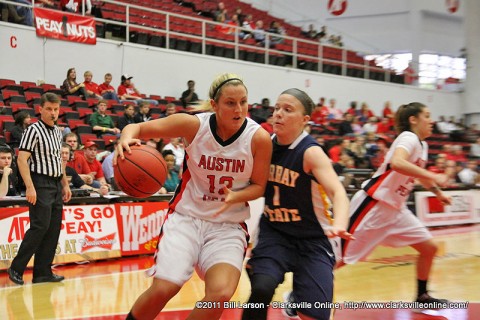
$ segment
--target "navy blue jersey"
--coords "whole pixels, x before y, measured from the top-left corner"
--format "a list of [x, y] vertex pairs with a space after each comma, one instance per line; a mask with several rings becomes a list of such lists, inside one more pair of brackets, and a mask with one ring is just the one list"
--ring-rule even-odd
[[273, 138], [273, 151], [269, 178], [265, 193], [265, 207], [262, 219], [280, 232], [296, 238], [312, 238], [325, 237], [323, 229], [331, 225], [332, 219], [329, 209], [330, 203], [323, 188], [317, 183], [313, 175], [305, 173], [303, 169], [303, 160], [305, 151], [311, 147], [320, 145], [304, 131], [290, 146], [279, 146]]

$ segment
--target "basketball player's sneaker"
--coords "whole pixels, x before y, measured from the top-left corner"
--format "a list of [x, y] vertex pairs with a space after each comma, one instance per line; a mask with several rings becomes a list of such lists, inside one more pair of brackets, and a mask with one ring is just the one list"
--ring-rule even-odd
[[421, 306], [419, 306], [412, 311], [419, 312], [421, 312], [427, 310], [435, 310], [442, 309], [448, 307], [448, 305], [449, 301], [445, 299], [439, 299], [431, 297], [428, 292], [426, 292], [419, 296], [418, 296], [415, 302], [420, 303], [421, 303]]
[[[297, 314], [296, 309], [287, 307], [281, 309], [283, 315], [291, 319], [300, 319], [298, 315]], [[295, 302], [293, 298], [292, 291], [288, 292], [285, 292], [283, 295], [283, 302], [288, 303], [293, 303]]]

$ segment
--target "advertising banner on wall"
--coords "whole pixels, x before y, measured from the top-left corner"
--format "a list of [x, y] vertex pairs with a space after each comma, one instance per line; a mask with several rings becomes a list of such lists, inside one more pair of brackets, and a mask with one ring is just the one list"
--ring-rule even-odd
[[[121, 257], [120, 248], [120, 242], [114, 205], [90, 205], [88, 206], [65, 206], [64, 209], [62, 223], [62, 229], [59, 239], [54, 264], [104, 259], [117, 257]], [[0, 269], [7, 269], [11, 261], [17, 253], [26, 231], [29, 229], [29, 216], [27, 207], [22, 207], [18, 208], [2, 208], [2, 214], [0, 220]]]
[[168, 209], [168, 202], [149, 202], [145, 203], [116, 203], [118, 229], [122, 240], [121, 245], [121, 253], [123, 256], [154, 253], [157, 247], [158, 237]]
[[416, 213], [419, 219], [427, 226], [443, 226], [472, 223], [476, 221], [475, 212], [479, 209], [475, 207], [479, 203], [475, 199], [475, 195], [478, 194], [476, 190], [461, 190], [457, 191], [444, 191], [444, 193], [452, 198], [452, 205], [444, 205], [437, 199], [433, 193], [426, 191], [415, 192], [415, 203]]
[[91, 17], [87, 17], [79, 15], [67, 13], [63, 11], [45, 9], [39, 7], [35, 7], [34, 10], [36, 34], [40, 37], [47, 37], [67, 41], [77, 42], [94, 45], [96, 44], [96, 33], [95, 20]]

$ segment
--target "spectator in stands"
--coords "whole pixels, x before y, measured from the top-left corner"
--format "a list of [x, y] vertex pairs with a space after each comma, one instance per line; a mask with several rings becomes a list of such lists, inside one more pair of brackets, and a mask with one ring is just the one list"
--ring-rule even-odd
[[352, 101], [351, 100], [350, 105], [349, 109], [346, 112], [350, 114], [354, 117], [360, 116], [360, 110], [357, 109], [357, 103], [356, 101]]
[[[83, 0], [61, 0], [60, 3], [60, 7], [62, 11], [65, 11], [75, 13], [83, 13]], [[91, 14], [92, 6], [91, 0], [85, 0], [85, 6], [86, 6], [85, 10], [85, 14]]]
[[[113, 162], [114, 152], [110, 152], [104, 159], [102, 162], [102, 171], [103, 169], [105, 179], [110, 186], [112, 186], [112, 190], [113, 189], [117, 190], [118, 188], [114, 180], [114, 173]], [[115, 140], [115, 144], [116, 146], [119, 140]]]
[[387, 154], [389, 149], [388, 147], [388, 143], [385, 139], [381, 138], [380, 138], [376, 140], [376, 145], [371, 147], [370, 150], [371, 155], [369, 159], [370, 161], [371, 168], [375, 170], [379, 168], [384, 161], [385, 157]]
[[179, 171], [183, 163], [185, 155], [184, 147], [182, 138], [180, 137], [176, 137], [178, 138], [171, 138], [169, 143], [165, 145], [162, 151], [163, 152], [166, 150], [171, 150], [175, 156], [176, 160], [176, 163], [175, 163], [177, 171]]
[[63, 91], [63, 96], [72, 95], [79, 96], [83, 98], [89, 97], [88, 96], [87, 92], [86, 94], [85, 84], [83, 83], [78, 84], [76, 81], [76, 72], [75, 68], [70, 68], [67, 72], [67, 77], [64, 81], [61, 87]]
[[133, 103], [138, 104], [144, 101], [148, 102], [154, 105], [158, 105], [158, 101], [151, 99], [144, 99], [138, 89], [134, 85], [130, 80], [134, 77], [127, 75], [129, 74], [125, 74], [121, 76], [121, 83], [118, 88], [117, 92], [120, 99], [126, 101], [130, 101]]
[[327, 33], [327, 28], [326, 26], [322, 26], [320, 31], [317, 35], [317, 37], [320, 43], [326, 43], [327, 41], [328, 36]]
[[367, 150], [365, 146], [365, 137], [363, 136], [357, 136], [354, 141], [350, 146], [350, 150], [355, 161], [355, 166], [358, 168], [369, 168], [370, 164], [368, 158], [366, 157], [367, 153]]
[[213, 12], [213, 20], [215, 21], [219, 21], [219, 16], [224, 16], [225, 20], [228, 20], [228, 13], [226, 8], [224, 2], [219, 2], [217, 5], [216, 11], [215, 9]]
[[195, 92], [195, 81], [191, 80], [190, 79], [187, 83], [188, 89], [183, 92], [180, 99], [182, 103], [184, 108], [185, 108], [189, 105], [195, 103], [199, 101], [198, 95]]
[[226, 15], [220, 14], [215, 21], [219, 24], [215, 24], [215, 25], [214, 29], [218, 32], [225, 34], [231, 34], [233, 31], [231, 27], [231, 24], [230, 26], [228, 25], [230, 21], [227, 21], [227, 20], [225, 16]]
[[234, 14], [231, 19], [227, 21], [227, 25], [231, 26], [230, 27], [228, 32], [226, 33], [231, 34], [236, 34], [238, 30], [238, 32], [240, 37], [240, 32], [237, 28], [241, 26], [238, 16], [239, 15]]
[[124, 106], [124, 112], [123, 116], [118, 119], [118, 128], [120, 131], [124, 129], [128, 124], [135, 123], [134, 114], [135, 116], [135, 108], [133, 104], [129, 104]]
[[418, 75], [417, 72], [414, 67], [413, 62], [409, 62], [408, 66], [403, 70], [404, 79], [404, 83], [407, 84], [414, 84], [416, 83], [418, 79]]
[[382, 113], [383, 117], [389, 119], [389, 122], [392, 127], [394, 124], [394, 113], [392, 109], [391, 108], [391, 103], [390, 101], [386, 101], [383, 108]]
[[[269, 33], [277, 34], [282, 36], [286, 35], [286, 31], [285, 30], [278, 21], [272, 21], [268, 30]], [[280, 43], [284, 42], [284, 38], [282, 37], [277, 36], [273, 35], [270, 35], [270, 45], [273, 46]]]
[[273, 110], [271, 106], [270, 105], [270, 100], [267, 98], [263, 98], [261, 102], [260, 106], [256, 106], [250, 110], [250, 118], [260, 124], [264, 123], [273, 112]]
[[96, 158], [98, 151], [98, 145], [94, 142], [89, 140], [84, 143], [84, 156], [92, 173], [94, 177], [94, 182], [93, 180], [92, 186], [96, 188], [100, 188], [102, 186], [106, 185], [110, 188], [105, 178], [101, 163]]
[[242, 25], [243, 25], [244, 20], [245, 22], [246, 16], [242, 11], [242, 8], [238, 7], [237, 7], [235, 11], [236, 16], [237, 15], [240, 27]]
[[162, 117], [167, 117], [173, 114], [177, 113], [176, 106], [174, 103], [168, 103], [166, 106], [165, 111], [162, 115]]
[[62, 159], [63, 164], [66, 165], [66, 175], [72, 189], [84, 189], [96, 192], [102, 195], [108, 194], [109, 190], [107, 186], [102, 186], [98, 189], [90, 186], [86, 184], [76, 171], [71, 167], [67, 165], [68, 162], [73, 155], [70, 144], [64, 143], [62, 145], [62, 149], [61, 153]]
[[364, 133], [363, 127], [360, 122], [360, 117], [357, 116], [353, 118], [352, 125], [351, 125], [355, 135], [357, 136], [359, 135], [363, 135]]
[[164, 141], [162, 138], [153, 138], [155, 139], [151, 139], [147, 140], [145, 144], [154, 148], [161, 153], [162, 153], [164, 146], [165, 146]]
[[243, 40], [244, 38], [244, 40], [252, 37], [252, 33], [255, 28], [255, 21], [254, 23], [252, 14], [248, 14], [242, 23], [242, 27], [244, 28], [241, 33], [240, 35]]
[[114, 100], [118, 102], [120, 102], [120, 100], [114, 88], [111, 84], [112, 78], [112, 74], [108, 73], [107, 72], [104, 76], [104, 83], [98, 86], [99, 93], [102, 95], [103, 99], [110, 100]]
[[330, 105], [328, 108], [328, 113], [329, 111], [328, 118], [330, 120], [341, 120], [343, 117], [343, 112], [339, 109], [336, 106], [336, 100], [332, 98], [331, 100], [330, 98]]
[[473, 143], [470, 145], [470, 149], [469, 153], [470, 157], [479, 158], [480, 158], [480, 138], [479, 136], [476, 140], [476, 143]]
[[0, 144], [0, 199], [6, 196], [15, 196], [19, 194], [17, 190], [18, 174], [16, 170], [16, 166], [13, 165], [13, 151], [8, 145], [4, 144]]
[[456, 187], [460, 181], [458, 177], [458, 172], [464, 168], [460, 165], [456, 165], [458, 164], [453, 160], [447, 160], [446, 163], [445, 174], [449, 177], [448, 184], [449, 187]]
[[335, 141], [333, 146], [328, 150], [328, 154], [330, 158], [333, 163], [340, 161], [340, 157], [342, 153], [346, 153], [346, 150], [349, 149], [350, 144], [350, 140], [346, 139], [339, 139]]
[[353, 136], [355, 135], [353, 131], [352, 125], [353, 119], [354, 118], [351, 114], [347, 113], [345, 113], [344, 116], [344, 120], [339, 124], [338, 129], [338, 134], [341, 136]]
[[438, 121], [436, 123], [436, 127], [439, 132], [443, 134], [449, 134], [452, 129], [449, 123], [446, 121], [445, 116], [440, 116]]
[[467, 159], [463, 151], [463, 149], [461, 145], [457, 144], [452, 146], [452, 155], [449, 159], [453, 160], [458, 163], [462, 163], [462, 164], [467, 162]]
[[12, 148], [18, 148], [25, 129], [31, 124], [31, 118], [30, 114], [25, 111], [21, 111], [16, 114], [15, 119], [15, 126], [12, 128], [11, 133], [10, 143], [9, 143]]
[[172, 150], [165, 150], [161, 153], [167, 165], [167, 178], [163, 186], [164, 187], [166, 192], [171, 193], [175, 191], [180, 181], [179, 176], [176, 170], [175, 171], [176, 161], [175, 156]]
[[464, 168], [459, 172], [458, 173], [458, 177], [461, 182], [462, 183], [468, 185], [473, 185], [480, 182], [479, 179], [479, 174], [478, 169], [477, 160], [473, 159], [469, 159], [471, 160], [468, 160]]
[[92, 98], [103, 99], [102, 94], [101, 96], [98, 84], [92, 81], [93, 75], [94, 74], [90, 71], [85, 71], [84, 74], [84, 82], [85, 88], [87, 95], [88, 98]]
[[258, 20], [255, 24], [255, 27], [252, 33], [253, 34], [253, 38], [256, 42], [259, 45], [264, 46], [265, 44], [265, 40], [266, 36], [264, 28], [264, 25], [262, 20]]
[[273, 133], [273, 125], [274, 121], [273, 118], [273, 114], [270, 114], [265, 122], [261, 123], [261, 127], [264, 128], [271, 136]]
[[323, 125], [325, 122], [329, 114], [329, 109], [325, 104], [325, 99], [326, 98], [322, 97], [319, 100], [319, 102], [315, 107], [311, 115], [311, 121], [312, 121], [317, 125]]
[[150, 108], [150, 103], [144, 101], [139, 104], [139, 111], [134, 117], [134, 122], [137, 123], [146, 122], [152, 120]]
[[121, 131], [119, 128], [115, 127], [114, 121], [113, 121], [112, 117], [106, 114], [107, 106], [107, 100], [100, 100], [97, 105], [97, 111], [90, 116], [89, 123], [92, 126], [92, 130], [96, 133], [99, 138], [105, 135], [114, 135], [119, 136]]
[[87, 162], [83, 154], [83, 151], [79, 150], [78, 138], [75, 133], [71, 133], [64, 136], [64, 142], [71, 146], [73, 153], [70, 159], [67, 163], [67, 165], [75, 170], [87, 185], [92, 185], [93, 181], [93, 175]]
[[391, 123], [389, 118], [385, 117], [381, 119], [380, 123], [377, 123], [377, 128], [376, 132], [379, 134], [383, 134], [388, 133], [393, 130], [392, 129]]
[[310, 24], [309, 23], [308, 28], [306, 31], [302, 31], [302, 34], [307, 37], [311, 39], [316, 39], [319, 31], [315, 30], [314, 24]]
[[438, 154], [436, 158], [435, 157], [434, 165], [428, 167], [427, 169], [432, 172], [437, 173], [443, 173], [445, 172], [447, 160], [445, 154]]
[[376, 133], [377, 131], [377, 118], [375, 117], [370, 117], [367, 122], [363, 125], [363, 129], [365, 133]]
[[[355, 163], [353, 159], [347, 154], [345, 153], [341, 153], [338, 161], [334, 163], [333, 162], [333, 167], [338, 176], [342, 176], [344, 172], [344, 170], [348, 168], [350, 169], [355, 168]], [[343, 175], [343, 179], [341, 179], [342, 183], [345, 178]]]
[[362, 124], [363, 123], [367, 122], [370, 118], [375, 116], [375, 115], [366, 102], [363, 102], [361, 105], [360, 112], [360, 116], [359, 120]]

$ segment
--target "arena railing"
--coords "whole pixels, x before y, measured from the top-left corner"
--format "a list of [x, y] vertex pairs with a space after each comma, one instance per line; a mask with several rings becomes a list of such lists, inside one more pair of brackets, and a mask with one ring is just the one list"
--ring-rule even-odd
[[[396, 74], [391, 70], [376, 66], [374, 62], [363, 58], [367, 53], [361, 53], [345, 48], [326, 45], [319, 42], [303, 39], [296, 37], [265, 32], [265, 42], [257, 43], [251, 38], [244, 40], [240, 36], [242, 32], [254, 32], [247, 29], [215, 22], [209, 19], [191, 16], [163, 10], [164, 3], [160, 1], [151, 1], [152, 8], [133, 3], [125, 3], [117, 1], [106, 0], [93, 2], [101, 7], [102, 17], [95, 17], [99, 36], [118, 41], [130, 42], [192, 52], [273, 65], [359, 78], [399, 83], [403, 83], [403, 76]], [[216, 30], [222, 27], [232, 29], [231, 34], [224, 34]], [[25, 6], [29, 5], [4, 0], [0, 0], [0, 3]], [[81, 14], [85, 16], [85, 5], [83, 5]], [[32, 0], [33, 7], [36, 0]]]

